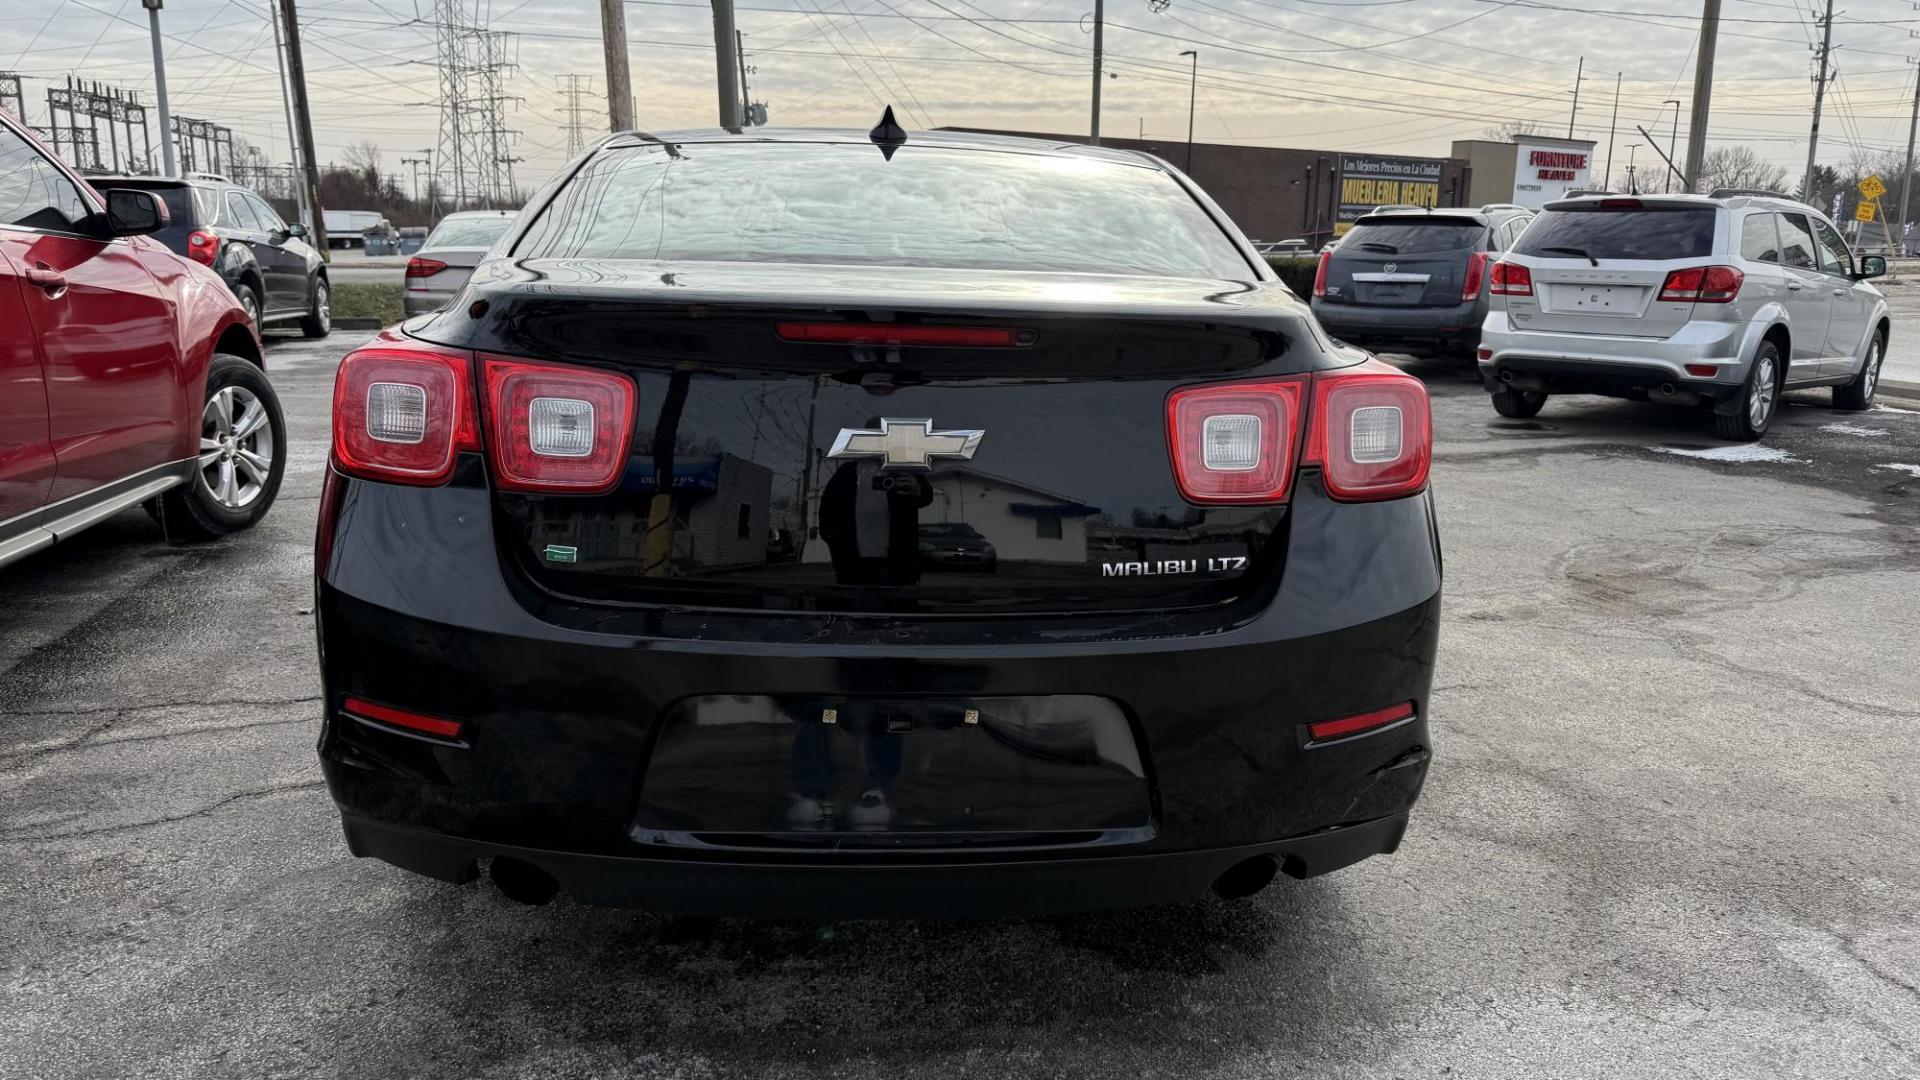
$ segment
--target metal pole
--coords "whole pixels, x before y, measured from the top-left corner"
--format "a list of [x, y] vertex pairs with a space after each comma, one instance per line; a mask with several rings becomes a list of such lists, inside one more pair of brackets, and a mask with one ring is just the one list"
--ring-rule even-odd
[[142, 0], [148, 12], [155, 75], [158, 121], [162, 137], [163, 163], [163, 176], [177, 176], [168, 94], [165, 75], [160, 16], [163, 0]]
[[1584, 57], [1580, 56], [1576, 72], [1576, 81], [1573, 93], [1572, 107], [1570, 111], [1568, 133], [1567, 138], [1572, 139], [1574, 134], [1580, 90], [1583, 79]]
[[1638, 194], [1634, 181], [1635, 174], [1638, 143], [1630, 144], [1629, 150], [1630, 154], [1629, 163], [1627, 167], [1628, 187], [1630, 195]]
[[1823, 106], [1824, 92], [1828, 77], [1833, 9], [1833, 0], [1827, 0], [1823, 22], [1823, 38], [1819, 53], [1819, 73], [1812, 116], [1807, 164], [1801, 191], [1802, 199], [1811, 199], [1815, 164]]
[[743, 35], [736, 29], [734, 34], [736, 45], [735, 55], [739, 77], [739, 115], [742, 127], [749, 126], [749, 106], [744, 53]]
[[1663, 104], [1672, 104], [1674, 109], [1668, 154], [1666, 156], [1668, 168], [1665, 187], [1665, 192], [1671, 192], [1671, 183], [1675, 175], [1675, 167], [1673, 163], [1677, 155], [1677, 134], [1679, 114], [1681, 101], [1670, 99]]
[[1911, 254], [1907, 247], [1906, 231], [1914, 166], [1916, 132], [1920, 132], [1920, 67], [1916, 67], [1916, 84], [1901, 192], [1897, 225], [1901, 232], [1900, 250], [1903, 255]]
[[1621, 87], [1622, 73], [1616, 73], [1616, 93], [1610, 125], [1609, 144], [1606, 169], [1603, 181], [1599, 186], [1603, 188], [1610, 186], [1612, 182], [1612, 166], [1615, 140], [1617, 133], [1617, 124]]
[[1192, 57], [1192, 72], [1190, 78], [1189, 126], [1187, 138], [1185, 171], [1191, 175], [1194, 132], [1195, 98], [1197, 91], [1197, 50], [1189, 50], [1180, 52], [1180, 55]]
[[1091, 98], [1090, 145], [1099, 146], [1101, 138], [1101, 108], [1103, 63], [1104, 0], [1095, 0], [1094, 10], [1092, 83]]
[[310, 107], [306, 87], [295, 0], [279, 0], [284, 23], [289, 80], [297, 128], [295, 132], [312, 221], [308, 223], [312, 245], [326, 260], [329, 250], [325, 229], [323, 208], [319, 195], [319, 181]]
[[1720, 6], [1720, 0], [1704, 0], [1701, 35], [1699, 44], [1690, 121], [1690, 142], [1685, 172], [1681, 178], [1687, 191], [1693, 191], [1700, 176], [1709, 124], [1711, 93], [1716, 51]]
[[623, 0], [600, 0], [600, 8], [610, 127], [613, 132], [629, 131], [635, 128]]
[[734, 11], [732, 0], [712, 0], [718, 82], [719, 126], [735, 130], [743, 126], [737, 113], [740, 98], [734, 53], [736, 44]]
[[[286, 74], [278, 6], [270, 4], [269, 9], [275, 40], [276, 62], [279, 69], [280, 87], [290, 147], [290, 161], [298, 177], [300, 165], [291, 104], [287, 94]], [[297, 218], [305, 225], [310, 215], [305, 186], [297, 181], [292, 185], [295, 197]]]

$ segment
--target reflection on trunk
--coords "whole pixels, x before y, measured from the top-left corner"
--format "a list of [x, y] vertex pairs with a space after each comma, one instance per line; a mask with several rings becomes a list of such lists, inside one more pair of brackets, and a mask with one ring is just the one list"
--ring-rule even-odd
[[655, 490], [649, 505], [643, 557], [643, 575], [650, 577], [671, 576], [673, 543], [672, 483], [676, 436], [690, 386], [691, 372], [683, 369], [674, 371], [669, 380], [668, 390], [655, 424], [652, 445], [652, 455], [656, 479]]

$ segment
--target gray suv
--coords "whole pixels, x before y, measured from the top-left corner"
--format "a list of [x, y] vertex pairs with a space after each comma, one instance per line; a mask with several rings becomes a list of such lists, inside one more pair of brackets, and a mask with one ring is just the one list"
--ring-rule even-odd
[[1501, 416], [1532, 417], [1553, 393], [1600, 394], [1711, 408], [1718, 434], [1748, 442], [1765, 434], [1784, 390], [1830, 386], [1837, 408], [1864, 410], [1872, 401], [1890, 329], [1886, 299], [1866, 280], [1886, 273], [1884, 257], [1854, 255], [1829, 219], [1806, 204], [1773, 194], [1722, 191], [1707, 195], [1581, 197], [1549, 203], [1490, 274], [1492, 301], [1477, 354], [1480, 373]]

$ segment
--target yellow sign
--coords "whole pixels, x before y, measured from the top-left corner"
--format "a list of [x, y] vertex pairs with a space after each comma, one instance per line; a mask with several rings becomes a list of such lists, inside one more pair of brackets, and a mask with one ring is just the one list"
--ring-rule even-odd
[[1854, 219], [1861, 222], [1873, 222], [1876, 218], [1876, 204], [1872, 202], [1862, 201], [1856, 208]]
[[[1871, 200], [1877, 200], [1886, 193], [1887, 188], [1877, 175], [1870, 175], [1859, 182], [1858, 189], [1864, 198]], [[1872, 220], [1871, 217], [1864, 217], [1859, 220]]]

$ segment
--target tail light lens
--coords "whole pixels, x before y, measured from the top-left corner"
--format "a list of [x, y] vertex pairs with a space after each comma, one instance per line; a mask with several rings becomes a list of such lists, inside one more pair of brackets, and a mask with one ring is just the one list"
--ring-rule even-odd
[[1205, 387], [1176, 391], [1168, 400], [1169, 431], [1177, 482], [1186, 497], [1196, 503], [1266, 504], [1285, 501], [1291, 483], [1305, 397], [1305, 378], [1278, 381]]
[[1330, 261], [1333, 253], [1331, 249], [1320, 252], [1312, 290], [1312, 297], [1319, 298], [1325, 296]]
[[1530, 269], [1523, 265], [1501, 261], [1494, 264], [1492, 269], [1490, 290], [1493, 295], [1518, 296], [1533, 296], [1533, 290]]
[[1306, 461], [1322, 465], [1323, 483], [1329, 496], [1339, 501], [1370, 501], [1400, 498], [1425, 488], [1432, 458], [1431, 416], [1425, 384], [1374, 358], [1347, 370], [1316, 375]]
[[216, 262], [220, 246], [220, 238], [214, 233], [205, 229], [196, 229], [188, 234], [186, 254], [191, 260], [210, 267]]
[[1332, 498], [1343, 501], [1382, 501], [1415, 493], [1425, 488], [1432, 459], [1431, 421], [1426, 389], [1420, 381], [1376, 359], [1345, 369], [1286, 380], [1190, 388], [1170, 395], [1168, 409], [1169, 437], [1177, 483], [1184, 497], [1194, 503], [1249, 505], [1280, 503], [1288, 498], [1296, 466], [1302, 462], [1321, 465], [1324, 488]]
[[480, 449], [467, 353], [437, 348], [385, 333], [372, 344], [345, 357], [336, 374], [333, 410], [333, 465], [343, 473], [367, 479], [423, 486], [443, 485], [451, 476], [458, 452]]
[[1462, 286], [1461, 298], [1463, 302], [1470, 302], [1478, 298], [1486, 281], [1486, 273], [1491, 257], [1489, 253], [1479, 252], [1471, 255], [1467, 264]]
[[404, 277], [411, 285], [412, 279], [422, 279], [430, 277], [445, 269], [447, 264], [439, 260], [415, 256], [410, 258], [405, 268]]
[[636, 406], [634, 385], [627, 377], [600, 371], [489, 358], [484, 361], [490, 454], [497, 484], [507, 490], [592, 494], [607, 491], [617, 484], [628, 459]]
[[1665, 279], [1657, 299], [1661, 302], [1702, 303], [1729, 303], [1736, 298], [1743, 284], [1744, 274], [1733, 266], [1708, 266], [1686, 268], [1672, 271]]

